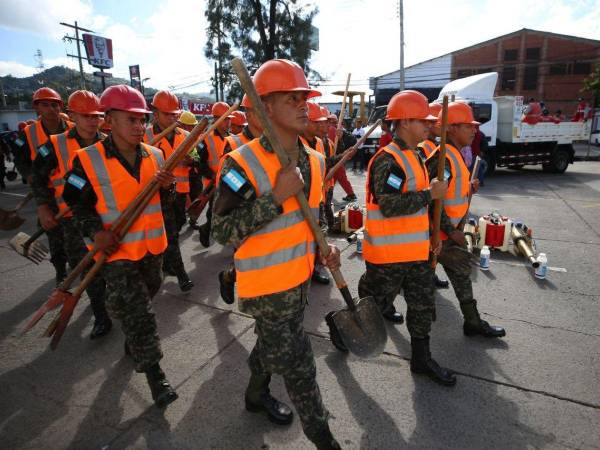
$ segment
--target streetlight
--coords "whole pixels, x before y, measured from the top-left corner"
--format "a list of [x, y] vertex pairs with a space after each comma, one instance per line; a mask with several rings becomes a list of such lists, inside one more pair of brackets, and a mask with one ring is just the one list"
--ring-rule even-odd
[[141, 86], [142, 94], [146, 93], [144, 91], [144, 82], [148, 81], [151, 78], [149, 77], [142, 79], [141, 82]]

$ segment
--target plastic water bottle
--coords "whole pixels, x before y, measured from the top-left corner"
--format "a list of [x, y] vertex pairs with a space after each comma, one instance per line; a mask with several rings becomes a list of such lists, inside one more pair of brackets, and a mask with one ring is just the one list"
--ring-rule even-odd
[[536, 278], [541, 279], [545, 279], [547, 274], [547, 258], [545, 253], [540, 253], [537, 259], [538, 263], [539, 261], [539, 265], [535, 270], [535, 274]]
[[484, 245], [480, 253], [480, 266], [481, 270], [489, 270], [490, 260], [490, 252], [489, 247]]
[[360, 254], [362, 254], [362, 250], [363, 244], [364, 235], [362, 232], [358, 232], [360, 233], [357, 233], [356, 246], [356, 252]]

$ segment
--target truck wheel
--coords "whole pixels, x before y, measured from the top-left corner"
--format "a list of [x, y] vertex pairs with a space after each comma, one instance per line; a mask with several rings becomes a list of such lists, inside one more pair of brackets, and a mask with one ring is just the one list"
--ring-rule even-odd
[[564, 173], [568, 167], [570, 160], [570, 155], [565, 149], [559, 149], [555, 151], [550, 164], [549, 168], [552, 172], [557, 173]]

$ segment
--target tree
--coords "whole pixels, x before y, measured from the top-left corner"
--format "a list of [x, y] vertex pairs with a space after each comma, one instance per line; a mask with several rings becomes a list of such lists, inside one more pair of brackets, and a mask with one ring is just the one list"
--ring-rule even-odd
[[297, 0], [209, 0], [205, 14], [208, 21], [207, 36], [207, 43], [205, 47], [205, 56], [217, 63], [219, 76], [213, 78], [213, 83], [223, 99], [223, 94], [226, 90], [228, 101], [239, 100], [242, 95], [242, 90], [229, 64], [233, 57], [242, 57], [251, 72], [255, 70], [265, 61], [276, 58], [292, 59], [302, 67], [309, 78], [321, 80], [319, 73], [311, 69], [309, 63], [311, 55], [310, 41], [312, 28], [312, 20], [319, 10], [315, 7], [299, 6]]
[[595, 69], [584, 81], [584, 86], [582, 91], [588, 91], [592, 93], [593, 97], [593, 107], [600, 107], [600, 63]]

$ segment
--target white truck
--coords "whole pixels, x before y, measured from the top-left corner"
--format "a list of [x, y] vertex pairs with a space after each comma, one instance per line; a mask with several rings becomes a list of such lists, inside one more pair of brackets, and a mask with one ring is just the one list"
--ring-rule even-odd
[[[526, 165], [542, 165], [545, 171], [563, 173], [574, 159], [573, 141], [587, 141], [590, 137], [591, 121], [581, 122], [539, 122], [534, 125], [522, 122], [523, 96], [493, 96], [498, 77], [496, 71], [454, 80], [445, 85], [436, 101], [441, 103], [444, 95], [448, 95], [449, 99], [468, 102], [473, 109], [475, 119], [481, 123], [480, 129], [486, 136], [489, 146], [488, 152], [485, 156], [488, 163], [488, 174], [498, 167], [518, 169]], [[370, 123], [379, 118], [384, 117], [386, 107], [379, 107], [372, 113]], [[375, 147], [375, 141], [382, 133], [377, 129], [364, 147]]]

